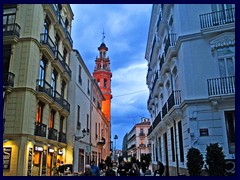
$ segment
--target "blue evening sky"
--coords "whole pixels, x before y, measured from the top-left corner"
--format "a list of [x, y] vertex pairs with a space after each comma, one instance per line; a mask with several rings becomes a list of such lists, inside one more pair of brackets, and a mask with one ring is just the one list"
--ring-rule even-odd
[[112, 81], [111, 85], [113, 98], [112, 97], [111, 110], [111, 136], [115, 146], [114, 134], [119, 137], [116, 141], [117, 149], [122, 149], [122, 141], [125, 134], [131, 130], [135, 123], [139, 123], [142, 117], [150, 117], [147, 109], [148, 89], [146, 84], [147, 62], [145, 59], [145, 53], [149, 27], [152, 5], [150, 4], [71, 4], [72, 10], [74, 14], [74, 19], [72, 23], [72, 30], [73, 48], [78, 50], [82, 57], [90, 72], [93, 73], [96, 56], [99, 56], [98, 48], [102, 42], [102, 32], [105, 31], [105, 37], [104, 41], [108, 49], [107, 55], [109, 56], [111, 64], [110, 65], [112, 73]]

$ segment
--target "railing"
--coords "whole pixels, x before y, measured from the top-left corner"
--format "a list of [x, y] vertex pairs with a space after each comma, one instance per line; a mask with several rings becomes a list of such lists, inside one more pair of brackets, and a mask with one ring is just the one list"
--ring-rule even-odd
[[71, 44], [71, 47], [73, 45], [73, 41], [69, 32], [67, 30], [67, 37]]
[[36, 121], [34, 135], [37, 136], [46, 137], [46, 133], [47, 125], [46, 125], [42, 123], [37, 123]]
[[16, 23], [12, 23], [14, 24], [3, 24], [3, 36], [16, 35], [18, 38], [20, 35], [20, 31], [21, 27]]
[[169, 47], [171, 46], [175, 46], [176, 44], [176, 33], [173, 33], [169, 34], [167, 39], [166, 42], [164, 50], [166, 56]]
[[68, 63], [64, 62], [63, 58], [59, 51], [56, 50], [54, 54], [55, 54], [55, 58], [59, 61], [65, 70], [69, 75], [71, 78], [71, 70], [67, 64]]
[[66, 143], [66, 133], [60, 132], [59, 133], [58, 141], [64, 143]]
[[161, 112], [159, 112], [157, 116], [153, 122], [152, 125], [152, 130], [158, 125], [161, 120]]
[[208, 95], [211, 96], [218, 95], [235, 94], [235, 76], [231, 76], [227, 77], [223, 77], [219, 78], [207, 79], [208, 91]]
[[162, 110], [162, 118], [164, 118], [164, 117], [168, 112], [167, 106], [167, 102], [166, 102], [163, 107]]
[[53, 90], [53, 88], [49, 83], [44, 80], [40, 79], [37, 79], [37, 84], [36, 91], [40, 92], [44, 92], [45, 93], [49, 96], [56, 102], [69, 112], [70, 112], [70, 105], [68, 101], [64, 99], [64, 97], [55, 90]]
[[49, 127], [48, 135], [48, 139], [55, 140], [57, 140], [57, 136], [58, 132], [56, 129], [50, 128]]
[[175, 92], [174, 90], [168, 99], [168, 111], [175, 105], [179, 105], [181, 102], [181, 91], [180, 90], [176, 90]]
[[151, 125], [148, 130], [148, 135], [147, 133], [148, 137], [151, 133], [153, 129], [153, 125]]
[[4, 81], [3, 86], [7, 86], [14, 87], [14, 80], [15, 74], [10, 72], [6, 73], [4, 73]]
[[53, 53], [53, 55], [56, 49], [56, 47], [53, 41], [47, 33], [41, 33], [40, 36], [40, 43], [48, 45], [51, 50]]
[[201, 28], [208, 28], [210, 27], [222, 25], [235, 22], [235, 8], [229, 8], [231, 9], [227, 9], [220, 11], [219, 11], [203, 14], [200, 15], [200, 20]]
[[54, 99], [53, 92], [52, 94], [53, 89], [49, 83], [42, 79], [37, 79], [37, 83], [35, 84], [37, 84], [36, 91], [40, 92], [44, 92], [45, 93], [49, 96]]
[[139, 133], [139, 136], [142, 136], [140, 137], [144, 136], [145, 138], [145, 133], [141, 132], [143, 133]]

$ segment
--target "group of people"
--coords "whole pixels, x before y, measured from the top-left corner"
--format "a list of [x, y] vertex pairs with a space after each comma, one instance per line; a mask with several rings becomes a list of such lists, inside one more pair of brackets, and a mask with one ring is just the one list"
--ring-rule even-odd
[[[143, 176], [145, 176], [145, 174], [148, 169], [148, 167], [146, 162], [144, 159], [141, 163], [134, 157], [132, 157], [130, 162], [127, 161], [126, 158], [119, 159], [119, 165], [117, 166], [117, 170], [114, 170], [113, 167], [113, 162], [104, 163], [106, 162], [102, 160], [103, 161], [99, 163], [99, 166], [96, 165], [94, 160], [92, 160], [90, 164], [85, 165], [85, 167], [84, 172], [79, 176], [141, 176], [140, 169], [142, 170]], [[157, 168], [158, 169], [154, 171], [154, 176], [162, 176], [164, 172], [164, 165], [160, 162], [158, 162]], [[60, 164], [59, 171], [60, 175], [63, 175], [64, 171], [63, 165], [62, 167]]]

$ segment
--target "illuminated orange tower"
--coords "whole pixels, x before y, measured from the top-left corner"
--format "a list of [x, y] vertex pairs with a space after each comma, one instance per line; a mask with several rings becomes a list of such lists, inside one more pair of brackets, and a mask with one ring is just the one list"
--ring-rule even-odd
[[111, 101], [112, 97], [111, 92], [111, 80], [112, 74], [110, 68], [110, 62], [109, 57], [106, 57], [106, 53], [108, 50], [104, 42], [105, 35], [104, 37], [104, 31], [103, 33], [103, 37], [101, 45], [98, 47], [99, 53], [99, 57], [96, 58], [95, 62], [95, 66], [93, 74], [93, 76], [96, 80], [105, 98], [105, 101], [102, 102], [102, 110], [106, 117], [109, 122], [110, 122], [111, 116]]

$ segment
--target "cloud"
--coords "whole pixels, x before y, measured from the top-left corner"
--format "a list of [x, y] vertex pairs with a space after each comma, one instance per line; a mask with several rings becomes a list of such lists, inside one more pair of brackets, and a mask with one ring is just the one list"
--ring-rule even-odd
[[134, 124], [139, 122], [142, 116], [148, 117], [149, 115], [146, 105], [149, 93], [147, 89], [146, 81], [147, 63], [145, 59], [144, 59], [151, 13], [152, 4], [71, 4], [74, 15], [74, 19], [72, 23], [72, 30], [71, 34], [74, 42], [73, 47], [79, 51], [86, 65], [92, 74], [95, 64], [95, 58], [99, 55], [98, 48], [102, 42], [102, 35], [103, 29], [106, 34], [104, 41], [109, 50], [107, 56], [109, 56], [111, 64], [112, 76], [111, 86], [113, 97], [111, 107], [111, 125], [112, 139], [114, 134], [118, 134], [117, 147], [119, 150], [122, 145], [122, 137], [132, 128]]

